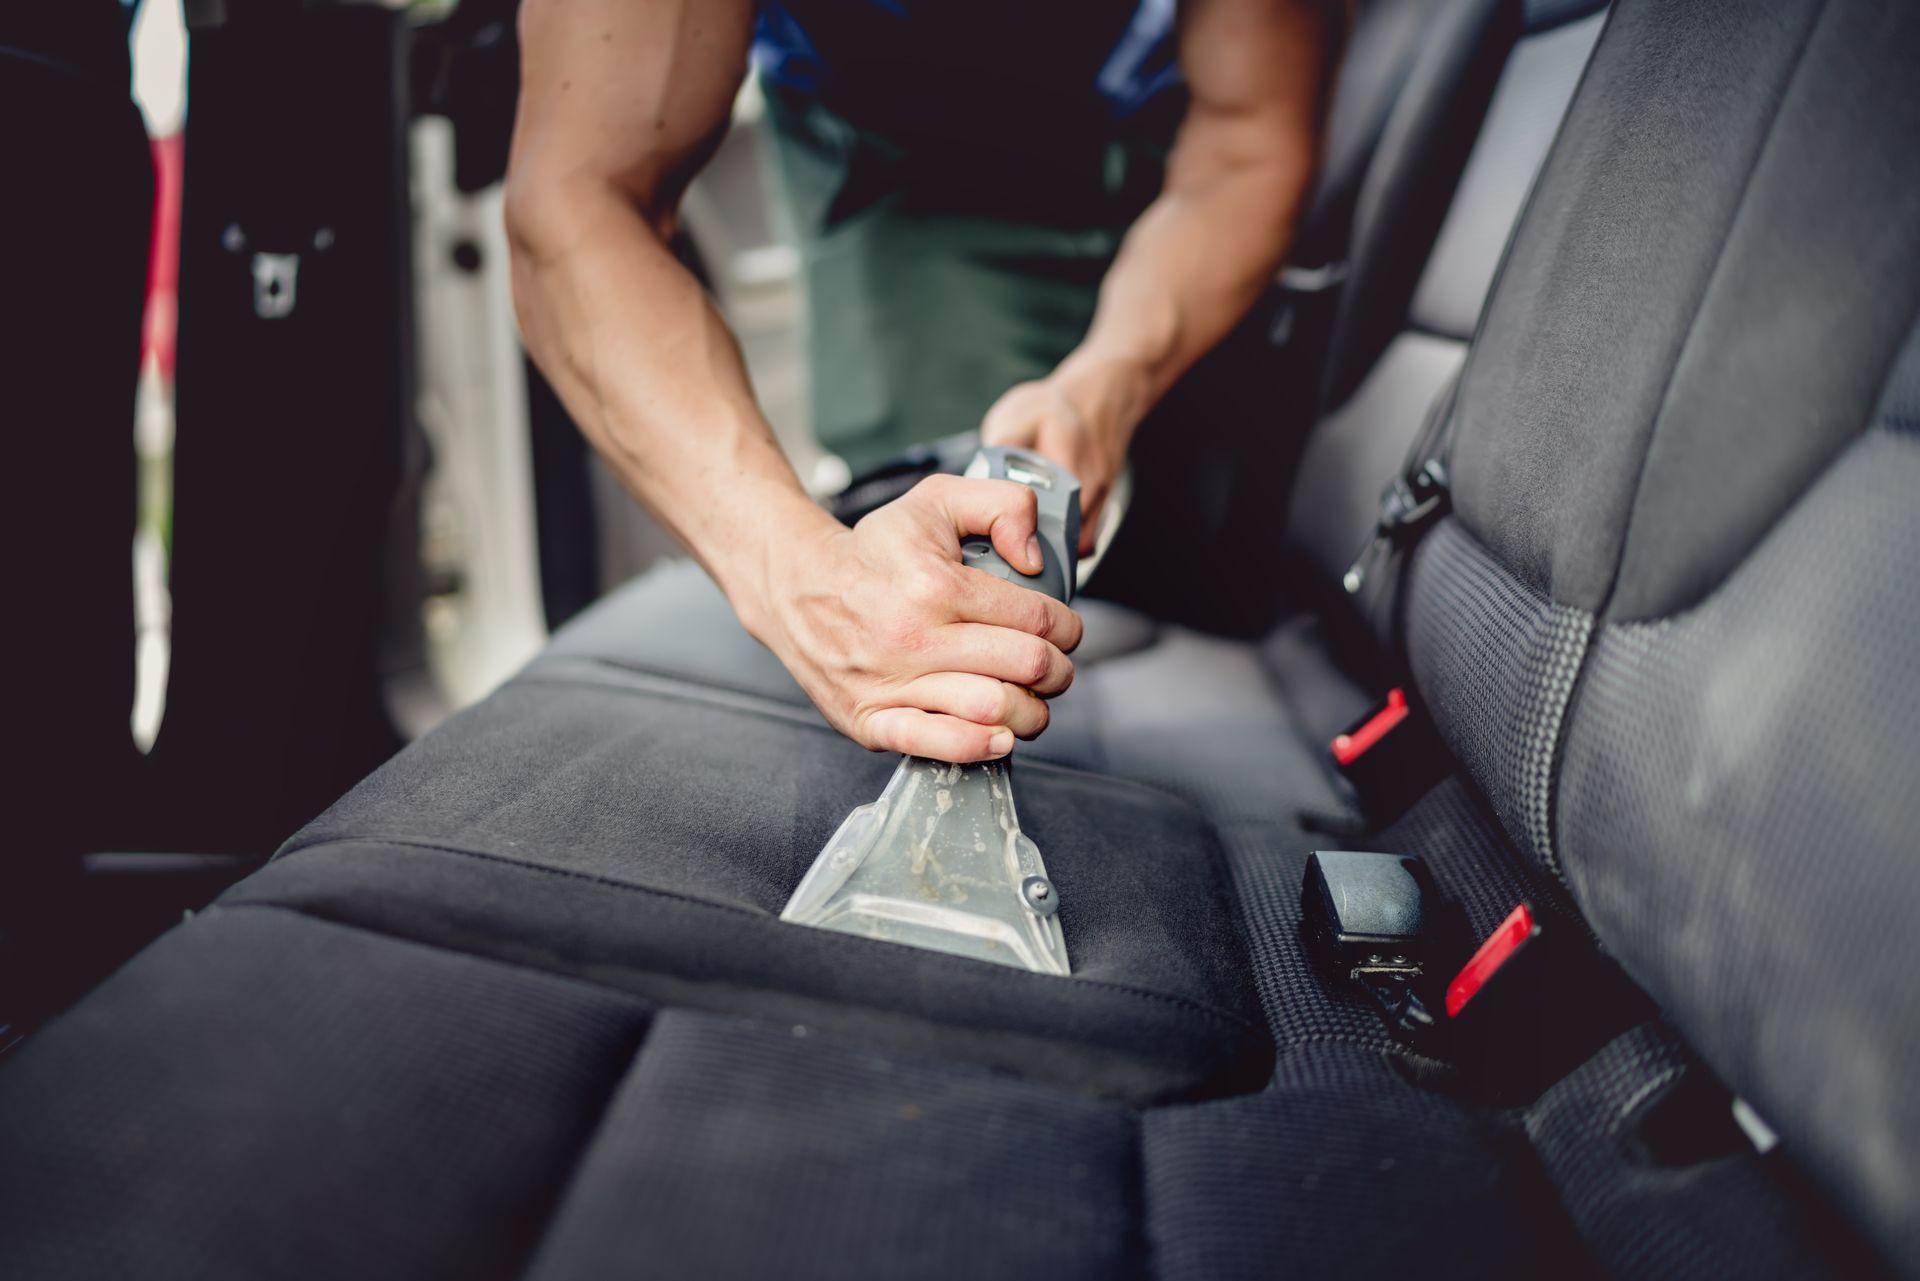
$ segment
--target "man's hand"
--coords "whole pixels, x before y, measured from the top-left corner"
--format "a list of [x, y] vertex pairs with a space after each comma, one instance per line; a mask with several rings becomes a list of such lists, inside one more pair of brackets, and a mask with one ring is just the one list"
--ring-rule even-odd
[[1079, 553], [1090, 554], [1096, 543], [1102, 509], [1125, 462], [1132, 436], [1149, 403], [1149, 380], [1143, 371], [1116, 364], [1098, 368], [1068, 362], [1047, 378], [1019, 384], [1004, 393], [989, 410], [982, 423], [982, 440], [987, 445], [1014, 446], [1033, 450], [1069, 470], [1080, 481], [1082, 510]]
[[1035, 738], [1049, 722], [1045, 699], [1065, 690], [1073, 678], [1069, 653], [1082, 637], [1079, 615], [1044, 594], [966, 567], [959, 561], [962, 536], [988, 535], [1001, 556], [1022, 573], [1041, 569], [1035, 495], [1024, 485], [937, 475], [851, 528], [825, 527], [776, 546], [769, 555], [763, 608], [750, 612], [749, 628], [779, 656], [832, 726], [871, 750], [900, 752], [956, 762], [978, 761], [1007, 755], [1016, 737]]

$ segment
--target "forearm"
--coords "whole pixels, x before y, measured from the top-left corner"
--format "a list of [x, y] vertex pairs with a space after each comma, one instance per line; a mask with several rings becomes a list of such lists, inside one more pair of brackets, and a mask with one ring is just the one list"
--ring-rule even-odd
[[1085, 338], [1060, 368], [1064, 378], [1092, 388], [1100, 403], [1081, 406], [1091, 416], [1135, 423], [1243, 316], [1281, 265], [1311, 173], [1311, 155], [1303, 155], [1297, 166], [1270, 166], [1219, 174], [1202, 187], [1165, 190], [1131, 228], [1101, 287], [1095, 317]]
[[515, 299], [528, 348], [584, 432], [627, 487], [707, 569], [756, 633], [767, 586], [767, 553], [773, 541], [833, 523], [804, 493], [756, 405], [737, 345], [699, 283], [670, 253], [659, 230], [618, 190], [584, 184], [572, 190], [541, 192], [533, 209], [522, 204], [509, 219], [513, 236]]
[[1082, 412], [1101, 430], [1128, 432], [1196, 361], [1219, 342], [1246, 312], [1281, 265], [1318, 161], [1326, 81], [1341, 34], [1340, 6], [1333, 0], [1193, 0], [1182, 7], [1181, 61], [1192, 97], [1173, 147], [1162, 192], [1131, 228], [1104, 282], [1088, 336], [1060, 369]]

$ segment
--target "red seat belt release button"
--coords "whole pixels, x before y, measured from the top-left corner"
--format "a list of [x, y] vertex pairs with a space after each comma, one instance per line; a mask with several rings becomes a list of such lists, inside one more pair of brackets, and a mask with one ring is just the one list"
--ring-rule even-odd
[[1482, 944], [1446, 987], [1445, 1008], [1449, 1019], [1457, 1018], [1468, 1004], [1507, 963], [1540, 933], [1529, 905], [1523, 902], [1516, 907]]
[[1406, 720], [1411, 712], [1403, 689], [1393, 688], [1388, 692], [1386, 703], [1359, 725], [1334, 737], [1330, 746], [1333, 757], [1342, 768], [1350, 767]]

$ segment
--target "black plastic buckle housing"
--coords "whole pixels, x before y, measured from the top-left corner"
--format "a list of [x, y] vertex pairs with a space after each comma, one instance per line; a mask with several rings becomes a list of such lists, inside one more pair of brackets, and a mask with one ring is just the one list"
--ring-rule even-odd
[[1317, 851], [1309, 855], [1303, 887], [1303, 924], [1309, 947], [1328, 968], [1358, 984], [1369, 995], [1396, 1036], [1429, 1050], [1436, 1023], [1431, 1005], [1429, 973], [1444, 960], [1446, 931], [1441, 924], [1447, 913], [1422, 861], [1418, 857], [1359, 851]]
[[1407, 546], [1450, 511], [1451, 502], [1449, 482], [1444, 463], [1432, 457], [1408, 473], [1397, 476], [1382, 491], [1375, 531], [1341, 580], [1347, 594], [1357, 595], [1380, 560], [1388, 553]]
[[1519, 904], [1485, 942], [1470, 936], [1462, 915], [1437, 889], [1423, 861], [1415, 856], [1376, 852], [1322, 850], [1309, 855], [1302, 891], [1303, 931], [1307, 947], [1331, 983], [1353, 982], [1367, 995], [1394, 1038], [1440, 1068], [1454, 1087], [1507, 1103], [1532, 1097], [1646, 1012], [1643, 999], [1570, 931], [1539, 921], [1529, 904]]

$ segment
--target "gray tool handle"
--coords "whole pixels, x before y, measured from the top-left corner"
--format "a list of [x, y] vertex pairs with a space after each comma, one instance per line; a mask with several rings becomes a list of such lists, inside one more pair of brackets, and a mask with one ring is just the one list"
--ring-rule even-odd
[[1015, 569], [995, 551], [988, 537], [970, 536], [961, 541], [964, 564], [1048, 595], [1070, 604], [1076, 580], [1080, 523], [1079, 482], [1071, 473], [1037, 454], [1013, 447], [991, 446], [981, 448], [964, 471], [965, 477], [1010, 480], [1032, 487], [1038, 497], [1038, 534], [1045, 566], [1038, 575], [1028, 575]]

